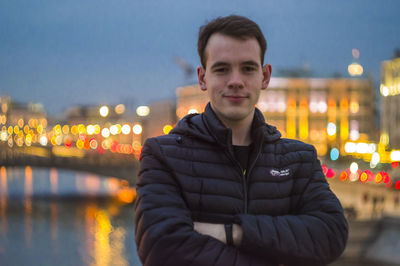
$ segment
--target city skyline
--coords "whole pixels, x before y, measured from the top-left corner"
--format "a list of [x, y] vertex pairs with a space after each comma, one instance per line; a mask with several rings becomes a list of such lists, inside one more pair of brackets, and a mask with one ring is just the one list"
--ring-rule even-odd
[[207, 20], [220, 16], [235, 14], [245, 15], [259, 23], [268, 41], [266, 61], [272, 64], [274, 76], [278, 76], [279, 69], [291, 69], [309, 65], [314, 76], [327, 77], [337, 74], [348, 78], [347, 66], [354, 61], [351, 50], [356, 47], [360, 52], [359, 63], [364, 67], [365, 75], [372, 74], [375, 83], [379, 83], [381, 62], [392, 57], [394, 49], [400, 46], [400, 37], [398, 33], [400, 18], [396, 13], [400, 6], [400, 2], [393, 0], [384, 1], [378, 5], [375, 1], [336, 1], [332, 3], [323, 3], [311, 0], [300, 3], [288, 0], [277, 3], [270, 1], [252, 1], [248, 3], [237, 1], [204, 1], [200, 3], [181, 1], [175, 1], [173, 5], [167, 1], [149, 2], [121, 1], [117, 3], [92, 1], [84, 2], [52, 3], [48, 1], [37, 1], [33, 3], [22, 1], [0, 3], [0, 30], [1, 36], [0, 59], [0, 95], [8, 94], [12, 100], [23, 102], [42, 102], [47, 112], [53, 115], [63, 112], [71, 105], [82, 104], [109, 104], [128, 103], [139, 105], [166, 98], [175, 98], [175, 88], [196, 82], [195, 76], [186, 79], [183, 69], [175, 62], [178, 56], [194, 68], [199, 64], [196, 48], [198, 28]]

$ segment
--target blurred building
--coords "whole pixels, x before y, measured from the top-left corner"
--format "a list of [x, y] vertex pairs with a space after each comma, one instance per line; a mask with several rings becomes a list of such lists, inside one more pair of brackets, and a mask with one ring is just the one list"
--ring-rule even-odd
[[33, 119], [39, 120], [39, 124], [41, 120], [46, 120], [46, 113], [44, 109], [42, 104], [38, 103], [25, 103], [13, 102], [9, 96], [0, 96], [0, 124], [12, 126], [17, 125], [21, 126], [29, 123], [32, 128]]
[[[298, 139], [315, 145], [320, 156], [326, 155], [334, 147], [344, 153], [344, 143], [349, 140], [357, 141], [361, 140], [366, 141], [375, 138], [377, 131], [374, 124], [375, 110], [374, 88], [372, 80], [366, 79], [341, 78], [271, 78], [268, 89], [262, 91], [257, 106], [263, 113], [268, 123], [277, 127], [284, 137]], [[186, 86], [176, 89], [177, 99], [177, 115], [179, 119], [190, 112], [202, 112], [208, 100], [208, 96], [206, 92], [201, 91], [198, 85]]]
[[7, 122], [7, 116], [8, 110], [10, 103], [10, 97], [8, 96], [0, 96], [0, 125], [5, 126]]
[[41, 103], [20, 103], [11, 101], [10, 96], [0, 96], [0, 125], [1, 129], [0, 138], [3, 143], [7, 143], [10, 148], [15, 144], [20, 147], [25, 144], [29, 146], [33, 143], [37, 143], [40, 134], [44, 131], [47, 126], [47, 121], [46, 114]]
[[391, 60], [384, 61], [381, 66], [381, 81], [380, 90], [382, 97], [382, 102], [381, 129], [381, 142], [389, 148], [392, 149], [400, 149], [400, 53], [396, 56], [398, 57]]
[[[53, 136], [60, 136], [64, 139], [68, 138], [72, 146], [77, 145], [75, 147], [89, 149], [89, 147], [95, 150], [100, 146], [105, 150], [109, 150], [120, 153], [131, 153], [138, 154], [140, 151], [142, 140], [143, 127], [139, 116], [131, 112], [127, 112], [123, 103], [115, 106], [111, 105], [97, 106], [99, 105], [87, 106], [80, 105], [69, 108], [66, 112], [66, 121], [61, 125], [55, 125], [55, 131], [53, 128]], [[95, 144], [91, 145], [92, 141]], [[61, 126], [62, 130], [60, 131]]]
[[171, 100], [164, 100], [160, 101], [154, 102], [149, 105], [150, 112], [142, 121], [144, 130], [143, 135], [143, 140], [144, 140], [150, 137], [153, 137], [169, 133], [169, 132], [175, 124], [177, 120], [176, 115], [175, 103]]
[[66, 111], [66, 120], [68, 124], [96, 124], [117, 123], [131, 119], [136, 119], [136, 116], [129, 113], [125, 111], [124, 105], [120, 104], [121, 105], [111, 106], [103, 105], [105, 106], [93, 105], [78, 105], [70, 107]]

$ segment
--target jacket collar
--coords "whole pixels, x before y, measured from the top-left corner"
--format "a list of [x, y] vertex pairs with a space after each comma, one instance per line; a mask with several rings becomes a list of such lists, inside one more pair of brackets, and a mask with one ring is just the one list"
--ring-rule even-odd
[[[226, 127], [219, 119], [215, 113], [212, 109], [210, 103], [208, 103], [202, 116], [205, 124], [208, 130], [217, 141], [224, 146], [232, 146], [232, 130]], [[256, 145], [260, 145], [264, 140], [271, 142], [276, 140], [280, 138], [281, 136], [280, 132], [276, 130], [276, 128], [265, 123], [265, 120], [263, 115], [259, 109], [255, 107], [254, 117], [253, 119], [251, 132], [253, 141]]]

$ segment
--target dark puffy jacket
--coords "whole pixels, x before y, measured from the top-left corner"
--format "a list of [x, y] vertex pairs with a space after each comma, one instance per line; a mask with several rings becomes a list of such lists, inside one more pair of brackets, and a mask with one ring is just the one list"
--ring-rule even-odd
[[[141, 165], [137, 182], [137, 198], [135, 204], [135, 225], [138, 254], [144, 266], [161, 265], [200, 265], [204, 266], [219, 265], [324, 265], [333, 261], [343, 252], [347, 240], [348, 228], [340, 202], [330, 189], [322, 171], [313, 146], [295, 140], [283, 139], [275, 127], [266, 124], [260, 111], [256, 109], [252, 127], [255, 150], [250, 156], [250, 164], [245, 177], [233, 155], [231, 140], [231, 130], [222, 125], [208, 104], [204, 114], [189, 115], [182, 119], [169, 135], [149, 139], [145, 142], [141, 157]], [[209, 236], [197, 233], [193, 228], [193, 221], [216, 223], [239, 223], [243, 230], [243, 237], [239, 247], [229, 246]]]

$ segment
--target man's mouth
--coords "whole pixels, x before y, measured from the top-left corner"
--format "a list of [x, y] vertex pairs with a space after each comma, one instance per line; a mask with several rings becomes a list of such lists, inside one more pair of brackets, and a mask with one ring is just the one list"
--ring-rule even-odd
[[229, 101], [234, 102], [239, 102], [243, 101], [248, 98], [247, 96], [237, 95], [227, 95], [223, 97], [227, 98]]

